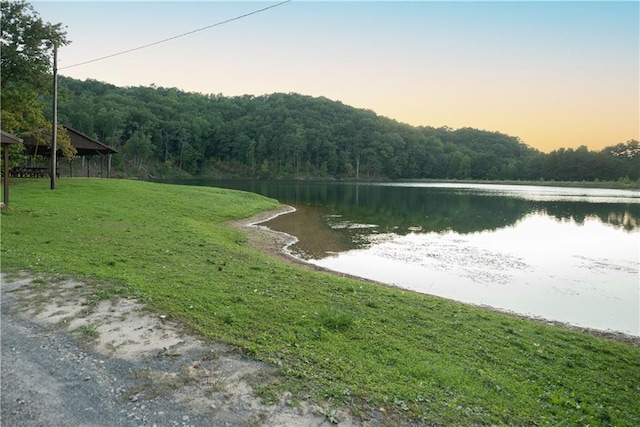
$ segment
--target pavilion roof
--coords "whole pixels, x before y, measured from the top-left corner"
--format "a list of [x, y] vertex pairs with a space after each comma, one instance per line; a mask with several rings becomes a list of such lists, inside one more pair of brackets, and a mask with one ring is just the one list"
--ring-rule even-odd
[[3, 144], [16, 144], [21, 143], [24, 141], [22, 139], [3, 130], [0, 130], [0, 143]]
[[[116, 152], [118, 151], [70, 127], [63, 125], [63, 126], [70, 138], [72, 146], [77, 150], [77, 156], [105, 155], [118, 153]], [[51, 151], [50, 147], [41, 144], [37, 144], [33, 136], [29, 136], [24, 139], [24, 144], [28, 153], [31, 154], [36, 154], [44, 156], [51, 156]]]

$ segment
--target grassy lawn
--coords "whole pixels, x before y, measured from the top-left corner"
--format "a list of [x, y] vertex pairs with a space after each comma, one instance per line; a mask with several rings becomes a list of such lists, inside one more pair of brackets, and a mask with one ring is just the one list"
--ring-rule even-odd
[[349, 406], [356, 414], [369, 408], [384, 408], [388, 414], [409, 420], [446, 425], [587, 425], [640, 426], [640, 348], [436, 298], [296, 267], [248, 249], [241, 231], [224, 226], [223, 222], [277, 207], [277, 202], [254, 194], [211, 188], [176, 186], [124, 180], [59, 179], [56, 191], [49, 190], [47, 180], [17, 180], [11, 189], [11, 207], [2, 214], [2, 270], [6, 272], [27, 271], [77, 279], [99, 284], [96, 298], [108, 298], [116, 294], [136, 297], [150, 308], [182, 322], [192, 333], [233, 345], [246, 354], [279, 367], [280, 375], [257, 390], [268, 401], [288, 389], [301, 399], [309, 397], [339, 406]]

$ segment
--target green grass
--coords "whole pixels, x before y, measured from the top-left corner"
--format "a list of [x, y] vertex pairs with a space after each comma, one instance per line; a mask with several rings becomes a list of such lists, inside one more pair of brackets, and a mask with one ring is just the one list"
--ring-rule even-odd
[[237, 346], [240, 351], [278, 367], [278, 375], [258, 388], [263, 397], [272, 399], [288, 389], [299, 399], [311, 397], [331, 405], [350, 407], [356, 414], [383, 407], [390, 418], [446, 425], [597, 425], [640, 426], [640, 348], [424, 295], [300, 268], [247, 249], [243, 232], [224, 226], [222, 222], [276, 207], [278, 202], [252, 194], [219, 189], [177, 186], [120, 180], [60, 179], [56, 191], [49, 190], [47, 180], [18, 180], [11, 189], [11, 207], [2, 214], [2, 270], [9, 273], [24, 270], [58, 277], [72, 277], [95, 284], [97, 300], [116, 295], [132, 296], [183, 324], [193, 333]]

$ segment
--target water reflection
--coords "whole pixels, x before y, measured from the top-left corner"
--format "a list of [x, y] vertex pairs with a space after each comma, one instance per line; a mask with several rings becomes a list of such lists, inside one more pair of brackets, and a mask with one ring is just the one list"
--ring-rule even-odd
[[372, 238], [372, 244], [367, 247], [310, 260], [314, 264], [331, 269], [426, 293], [466, 302], [499, 308], [523, 314], [605, 330], [610, 329], [640, 336], [638, 273], [639, 233], [614, 231], [596, 219], [588, 219], [582, 224], [567, 220], [559, 221], [543, 214], [530, 214], [514, 225], [499, 230], [462, 234], [455, 231], [380, 235]]
[[[302, 209], [301, 213], [278, 219], [267, 225], [277, 230], [290, 233], [290, 226], [302, 220], [298, 215], [308, 217], [309, 213], [301, 207], [314, 206], [315, 215], [323, 217], [307, 224], [303, 238], [298, 235], [301, 240], [290, 249], [297, 255], [305, 259], [322, 257], [334, 252], [366, 247], [371, 244], [371, 236], [389, 233], [404, 235], [415, 232], [434, 233], [454, 232], [464, 234], [503, 229], [512, 226], [531, 214], [545, 215], [560, 221], [582, 224], [592, 219], [616, 229], [631, 233], [637, 230], [640, 216], [640, 198], [637, 193], [628, 191], [592, 189], [559, 189], [524, 186], [511, 191], [504, 190], [504, 186], [489, 186], [467, 188], [456, 186], [452, 189], [444, 185], [429, 186], [393, 185], [380, 185], [298, 184], [270, 187], [271, 183], [262, 183], [264, 193]], [[333, 239], [325, 239], [326, 247], [313, 242], [326, 234], [335, 234]], [[551, 197], [556, 190], [557, 197]]]
[[495, 230], [512, 225], [530, 213], [542, 213], [558, 219], [584, 223], [587, 219], [596, 218], [603, 223], [627, 231], [637, 231], [640, 217], [640, 192], [627, 190], [474, 184], [428, 183], [399, 183], [388, 184], [288, 181], [232, 180], [199, 180], [172, 181], [181, 184], [224, 187], [253, 192], [277, 199], [283, 203], [301, 206], [316, 206], [336, 230], [340, 223], [355, 226], [359, 224], [377, 224], [376, 230], [363, 228], [353, 235], [366, 234], [371, 231], [378, 233], [390, 232], [405, 234], [417, 229], [439, 232], [451, 230], [460, 233], [471, 233], [486, 230]]
[[363, 245], [353, 241], [352, 237], [341, 230], [332, 228], [327, 222], [325, 217], [319, 209], [305, 205], [294, 205], [296, 212], [279, 216], [265, 223], [272, 230], [281, 231], [296, 237], [298, 241], [286, 248], [295, 256], [306, 260], [316, 258], [320, 258], [332, 254], [358, 248]]

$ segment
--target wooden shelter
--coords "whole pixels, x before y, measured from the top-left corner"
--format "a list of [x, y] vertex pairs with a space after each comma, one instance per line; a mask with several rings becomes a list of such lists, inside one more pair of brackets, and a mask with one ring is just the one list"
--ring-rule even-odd
[[8, 179], [9, 175], [9, 145], [14, 144], [18, 144], [23, 143], [23, 140], [0, 129], [0, 144], [2, 148], [3, 156], [2, 174], [3, 182], [3, 200], [0, 207], [4, 208], [9, 206], [9, 183]]
[[[72, 146], [76, 149], [77, 155], [89, 159], [95, 155], [99, 155], [101, 162], [101, 172], [103, 168], [103, 160], [107, 160], [107, 177], [110, 177], [111, 169], [111, 155], [118, 153], [116, 150], [70, 127], [63, 125], [63, 126], [70, 138]], [[38, 155], [46, 157], [51, 157], [51, 147], [37, 143], [33, 137], [25, 137], [24, 142], [27, 154], [32, 155]], [[62, 157], [62, 151], [58, 149], [57, 154], [57, 158]], [[89, 176], [89, 168], [87, 162], [87, 176]], [[70, 175], [72, 174], [70, 168]]]

